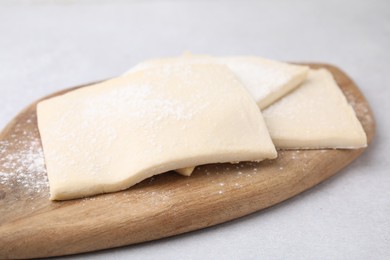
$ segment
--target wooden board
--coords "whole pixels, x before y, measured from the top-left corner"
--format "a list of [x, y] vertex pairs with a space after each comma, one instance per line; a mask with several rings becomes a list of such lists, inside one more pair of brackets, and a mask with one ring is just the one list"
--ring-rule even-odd
[[[198, 167], [191, 177], [184, 177], [172, 172], [154, 177], [124, 191], [64, 202], [54, 202], [49, 200], [47, 178], [42, 158], [42, 151], [36, 121], [36, 101], [22, 111], [3, 131], [0, 136], [0, 258], [28, 258], [64, 255], [110, 248], [153, 240], [207, 227], [237, 218], [279, 203], [310, 188], [337, 173], [361, 154], [365, 149], [351, 150], [306, 150], [280, 151], [278, 159], [259, 163], [217, 164]], [[375, 129], [375, 123], [369, 105], [353, 82], [340, 70], [330, 65], [310, 64], [313, 68], [325, 67], [331, 71], [347, 98], [354, 108], [371, 142]]]

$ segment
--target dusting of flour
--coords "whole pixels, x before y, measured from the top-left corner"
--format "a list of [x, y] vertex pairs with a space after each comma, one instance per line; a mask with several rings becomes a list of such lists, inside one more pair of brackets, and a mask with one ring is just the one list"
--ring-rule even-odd
[[24, 130], [26, 125], [31, 124], [32, 120], [28, 119], [27, 121], [22, 122], [15, 126], [14, 133], [8, 139], [0, 141], [0, 189], [6, 192], [12, 190], [17, 189], [21, 190], [25, 194], [33, 195], [37, 193], [48, 194], [48, 181], [45, 166], [43, 151], [37, 135], [38, 135], [37, 130]]

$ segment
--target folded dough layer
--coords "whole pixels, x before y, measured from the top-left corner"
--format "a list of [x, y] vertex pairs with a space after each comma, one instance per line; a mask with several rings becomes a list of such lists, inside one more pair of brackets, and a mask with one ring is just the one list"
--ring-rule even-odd
[[276, 157], [276, 152], [264, 123], [263, 118], [253, 99], [236, 77], [226, 66], [213, 64], [196, 64], [194, 65], [168, 66], [143, 70], [133, 73], [40, 102], [37, 108], [38, 124], [43, 146], [52, 200], [64, 200], [125, 189], [153, 175], [192, 165], [237, 161], [255, 161]]

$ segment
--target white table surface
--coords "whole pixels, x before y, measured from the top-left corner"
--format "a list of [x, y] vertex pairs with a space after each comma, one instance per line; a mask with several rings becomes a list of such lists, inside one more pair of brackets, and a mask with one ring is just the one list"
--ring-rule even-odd
[[335, 177], [296, 197], [276, 206], [237, 220], [210, 228], [158, 241], [69, 257], [64, 259], [284, 259], [390, 259], [390, 148], [388, 132], [390, 127], [390, 0], [351, 1], [328, 0], [324, 1], [146, 1], [63, 1], [0, 1], [0, 124], [1, 128], [25, 106], [39, 97], [70, 86], [118, 75], [144, 59], [162, 56], [177, 55], [184, 51], [222, 55], [248, 54], [289, 61], [317, 61], [335, 64], [348, 73], [356, 82], [372, 105], [378, 126], [376, 137], [364, 155]]

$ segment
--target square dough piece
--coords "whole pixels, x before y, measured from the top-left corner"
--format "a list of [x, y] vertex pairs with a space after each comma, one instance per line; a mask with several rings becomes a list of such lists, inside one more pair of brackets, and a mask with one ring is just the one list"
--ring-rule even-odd
[[37, 108], [38, 124], [43, 146], [50, 187], [51, 200], [73, 199], [96, 194], [123, 190], [151, 176], [179, 168], [195, 165], [236, 161], [258, 161], [267, 158], [275, 158], [277, 154], [269, 135], [262, 116], [252, 97], [226, 66], [211, 64], [199, 64], [180, 66], [165, 66], [141, 71], [133, 73], [40, 102]]
[[272, 139], [277, 148], [288, 149], [304, 149], [333, 148], [358, 148], [367, 146], [367, 139], [364, 131], [352, 108], [348, 103], [345, 97], [330, 72], [324, 69], [310, 70], [306, 81], [297, 89], [262, 112]]
[[[221, 64], [228, 66], [235, 74], [251, 94], [257, 103], [260, 109], [264, 109], [300, 85], [305, 79], [309, 70], [307, 66], [296, 65], [257, 57], [246, 56], [214, 57], [206, 55], [194, 55], [189, 52], [179, 57], [148, 60], [139, 64], [126, 73], [130, 73], [150, 68], [172, 64], [178, 65], [210, 63]], [[188, 167], [174, 170], [184, 176], [190, 176], [196, 167]]]

